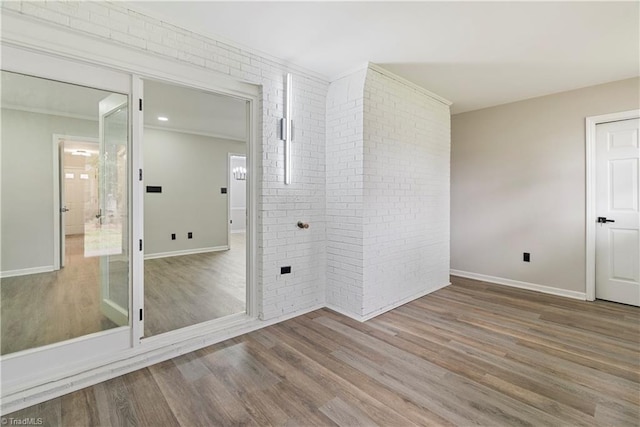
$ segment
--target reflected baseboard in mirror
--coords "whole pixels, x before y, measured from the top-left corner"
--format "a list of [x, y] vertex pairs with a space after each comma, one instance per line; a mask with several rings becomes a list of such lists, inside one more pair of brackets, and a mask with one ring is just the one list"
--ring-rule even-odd
[[[129, 324], [129, 298], [131, 294], [129, 244], [129, 125], [128, 97], [124, 85], [116, 85], [125, 93], [117, 93], [51, 79], [2, 70], [1, 76], [2, 152], [1, 238], [2, 254], [1, 265], [2, 355], [35, 348]], [[106, 82], [108, 73], [96, 81]], [[71, 78], [74, 72], [69, 71], [64, 78]]]
[[100, 309], [99, 257], [84, 257], [84, 235], [79, 235], [66, 236], [66, 267], [52, 272], [4, 278], [1, 282], [1, 311], [2, 331], [1, 354], [6, 354], [46, 345], [117, 327], [117, 325], [103, 315]]
[[[67, 236], [67, 267], [55, 272], [4, 278], [1, 285], [2, 355], [50, 344], [117, 327], [100, 312], [100, 289], [97, 279], [99, 272], [98, 258], [84, 258], [83, 235]], [[246, 288], [245, 233], [233, 233], [231, 237], [231, 250], [158, 259], [145, 261], [145, 291], [146, 303], [145, 336], [150, 336], [245, 311]]]
[[153, 336], [232, 315], [246, 312], [246, 245], [244, 233], [231, 234], [232, 219], [230, 215], [231, 201], [237, 199], [239, 206], [247, 207], [247, 181], [243, 180], [242, 190], [238, 188], [230, 167], [230, 155], [246, 156], [248, 151], [248, 126], [247, 101], [228, 96], [165, 82], [144, 79], [143, 86], [145, 104], [142, 154], [144, 159], [144, 185], [162, 186], [162, 193], [144, 191], [144, 250], [149, 259], [144, 260], [144, 337]]
[[145, 260], [145, 337], [151, 336], [238, 313], [243, 313], [246, 309], [246, 244], [245, 233], [233, 233], [230, 238], [231, 250]]

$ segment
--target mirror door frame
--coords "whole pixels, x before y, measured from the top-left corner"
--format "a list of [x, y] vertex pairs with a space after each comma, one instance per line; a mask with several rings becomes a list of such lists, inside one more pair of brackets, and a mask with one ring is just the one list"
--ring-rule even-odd
[[[38, 386], [78, 371], [83, 365], [96, 358], [96, 351], [100, 352], [105, 359], [131, 348], [131, 329], [129, 325], [106, 330], [63, 341], [0, 356], [2, 367], [2, 398], [7, 393], [14, 392]], [[2, 44], [2, 69], [11, 72], [83, 86], [126, 95], [130, 101], [130, 78], [126, 73], [86, 64], [82, 64], [69, 60], [9, 46]], [[52, 256], [60, 256], [59, 239], [56, 252], [55, 241], [51, 251]], [[59, 229], [59, 199], [58, 202], [58, 213], [52, 212], [54, 225], [57, 221]], [[54, 212], [56, 203], [55, 197], [53, 197]], [[128, 148], [132, 142], [129, 135]]]
[[[132, 205], [135, 213], [134, 218], [133, 278], [135, 283], [132, 301], [134, 317], [133, 330], [133, 347], [157, 348], [210, 330], [222, 330], [228, 327], [234, 327], [239, 323], [258, 318], [258, 307], [256, 278], [257, 240], [257, 162], [258, 144], [256, 138], [258, 126], [258, 109], [259, 95], [258, 91], [240, 91], [215, 81], [200, 83], [182, 76], [165, 74], [161, 77], [135, 74], [132, 77], [132, 97], [134, 101], [132, 108], [133, 139], [134, 143], [132, 152], [134, 173], [132, 195]], [[151, 336], [144, 337], [144, 320], [146, 316], [144, 306], [144, 200], [145, 189], [144, 180], [144, 104], [144, 80], [152, 80], [159, 83], [168, 84], [234, 98], [246, 102], [246, 154], [240, 154], [246, 158], [247, 175], [246, 204], [246, 285], [245, 312], [234, 314]], [[227, 217], [227, 239], [230, 238], [231, 228]], [[229, 213], [229, 198], [227, 198], [227, 213]], [[227, 189], [229, 186], [229, 173], [227, 173]], [[140, 242], [140, 250], [136, 247], [135, 242]], [[226, 161], [228, 165], [229, 153]]]
[[[258, 329], [257, 254], [257, 167], [261, 117], [260, 113], [261, 91], [259, 85], [242, 82], [209, 70], [95, 39], [90, 39], [64, 29], [49, 27], [43, 32], [43, 24], [19, 16], [3, 15], [2, 66], [3, 70], [71, 83], [128, 95], [130, 108], [129, 147], [130, 205], [130, 287], [129, 325], [45, 346], [1, 356], [2, 371], [2, 412], [7, 413], [87, 386], [219, 341], [228, 336]], [[143, 231], [142, 182], [138, 178], [138, 171], [143, 169], [141, 145], [142, 119], [137, 107], [142, 95], [142, 78], [170, 82], [238, 98], [247, 101], [247, 167], [250, 177], [248, 184], [247, 253], [247, 298], [245, 315], [228, 319], [223, 318], [142, 341], [143, 324], [138, 311], [143, 308], [143, 251], [138, 250]]]

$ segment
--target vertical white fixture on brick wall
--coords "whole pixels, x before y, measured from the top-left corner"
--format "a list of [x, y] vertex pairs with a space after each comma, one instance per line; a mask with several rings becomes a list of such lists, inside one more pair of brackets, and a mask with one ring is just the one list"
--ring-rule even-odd
[[291, 118], [291, 108], [292, 74], [287, 72], [286, 79], [285, 107], [284, 116], [281, 123], [281, 131], [282, 139], [285, 143], [284, 152], [284, 180], [285, 184], [291, 184], [291, 142], [292, 136], [291, 129], [292, 125]]

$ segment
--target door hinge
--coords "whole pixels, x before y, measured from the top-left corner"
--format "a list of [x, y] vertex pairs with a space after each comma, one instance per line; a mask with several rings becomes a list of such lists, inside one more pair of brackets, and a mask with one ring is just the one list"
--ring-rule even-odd
[[143, 249], [143, 241], [141, 238], [139, 241], [139, 250], [142, 251]]
[[143, 102], [142, 98], [139, 98], [139, 111], [142, 111], [143, 109]]
[[139, 320], [142, 321], [143, 319], [143, 311], [142, 307], [139, 311]]
[[142, 169], [139, 169], [139, 181], [142, 181], [143, 179], [143, 174]]

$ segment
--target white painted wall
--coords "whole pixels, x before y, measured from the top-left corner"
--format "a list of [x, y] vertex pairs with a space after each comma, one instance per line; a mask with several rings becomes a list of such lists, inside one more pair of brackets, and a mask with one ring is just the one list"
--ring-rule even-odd
[[450, 111], [448, 105], [428, 95], [424, 91], [398, 80], [391, 74], [383, 74], [371, 67], [367, 73], [364, 95], [364, 227], [363, 231], [364, 261], [364, 294], [363, 317], [369, 317], [449, 284]]
[[366, 319], [448, 284], [449, 264], [449, 179], [450, 131], [449, 106], [426, 92], [374, 66], [370, 66], [330, 84], [327, 103], [327, 306], [359, 319]]
[[327, 97], [327, 232], [327, 277], [326, 292], [327, 304], [334, 309], [349, 313], [360, 315], [363, 309], [364, 279], [363, 274], [363, 166], [364, 146], [363, 131], [364, 109], [364, 87], [366, 75], [366, 68], [355, 73], [332, 82]]
[[[585, 117], [640, 108], [640, 82], [635, 78], [571, 91], [456, 115], [452, 117], [451, 238], [451, 266], [453, 270], [554, 288], [561, 291], [585, 293]], [[531, 252], [531, 263], [522, 262], [522, 252]]]
[[54, 264], [53, 172], [53, 134], [84, 136], [94, 138], [98, 137], [98, 122], [86, 120], [6, 109], [2, 109], [1, 145], [1, 216], [2, 220], [1, 229], [2, 248], [1, 261], [1, 271], [19, 275], [21, 270], [42, 269], [52, 269]]
[[[269, 319], [304, 311], [324, 304], [326, 260], [325, 249], [325, 206], [326, 202], [325, 175], [325, 105], [328, 83], [325, 78], [277, 59], [268, 58], [227, 43], [215, 40], [127, 9], [126, 4], [117, 2], [24, 2], [1, 2], [2, 14], [17, 14], [68, 29], [73, 33], [90, 37], [78, 38], [78, 48], [91, 51], [95, 37], [190, 64], [243, 81], [261, 85], [261, 101], [258, 107], [261, 126], [257, 136], [258, 201], [257, 252], [258, 310], [260, 319]], [[295, 128], [292, 158], [293, 167], [292, 184], [285, 186], [283, 182], [283, 143], [279, 140], [278, 123], [283, 114], [284, 100], [284, 80], [287, 72], [292, 72], [294, 77], [293, 102], [294, 110], [292, 116]], [[312, 228], [299, 231], [295, 224], [300, 220], [310, 223]], [[280, 275], [280, 266], [292, 266], [292, 274]], [[123, 56], [122, 63], [128, 63], [129, 58]]]
[[[230, 194], [221, 194], [221, 188], [227, 188], [228, 153], [246, 153], [246, 143], [179, 132], [145, 128], [143, 145], [144, 165], [144, 222], [145, 256], [170, 256], [176, 252], [183, 253], [191, 251], [198, 252], [214, 249], [221, 249], [228, 246], [227, 211], [227, 199]], [[146, 193], [146, 186], [162, 186], [162, 193]], [[193, 233], [193, 239], [186, 238], [188, 231]], [[171, 240], [171, 233], [176, 233], [176, 240]]]
[[246, 179], [243, 180], [235, 179], [233, 174], [233, 170], [238, 167], [244, 168], [246, 171], [246, 157], [238, 156], [232, 156], [230, 160], [230, 167], [229, 178], [230, 182], [229, 189], [231, 225], [231, 232], [242, 232], [246, 231]]

